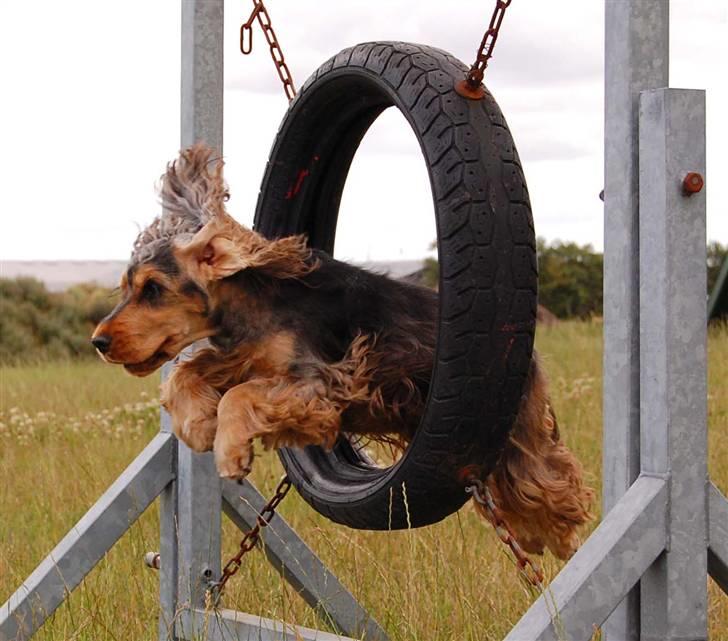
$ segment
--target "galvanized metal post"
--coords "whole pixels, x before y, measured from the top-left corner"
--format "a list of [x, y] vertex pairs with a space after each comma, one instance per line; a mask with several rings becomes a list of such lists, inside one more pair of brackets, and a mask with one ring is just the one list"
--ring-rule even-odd
[[[212, 454], [195, 454], [180, 442], [178, 453], [177, 498], [177, 598], [176, 609], [192, 611], [205, 606], [205, 594], [208, 581], [220, 575], [220, 548], [222, 503], [220, 480], [216, 471]], [[223, 129], [223, 0], [185, 0], [181, 5], [181, 144], [183, 148], [201, 140], [222, 153]], [[190, 631], [182, 629], [186, 617], [176, 617], [176, 635], [185, 636]]]
[[705, 108], [703, 91], [662, 89], [642, 92], [639, 125], [640, 217], [639, 222], [640, 294], [640, 379], [639, 384], [641, 452], [639, 477], [549, 587], [548, 593], [538, 599], [508, 636], [506, 641], [553, 641], [564, 639], [587, 641], [639, 579], [641, 595], [640, 627], [636, 631], [627, 625], [635, 622], [629, 609], [616, 630], [644, 641], [701, 641], [707, 639], [707, 601], [706, 576], [708, 569], [725, 588], [728, 521], [728, 504], [707, 478], [706, 296], [705, 193], [684, 194], [684, 176], [689, 172], [705, 173]]
[[[220, 546], [222, 503], [222, 488], [211, 454], [197, 455], [180, 443], [177, 455], [177, 480], [162, 497], [161, 597], [162, 605], [159, 630], [160, 639], [177, 638], [184, 639], [207, 635], [211, 638], [321, 638], [335, 638], [329, 634], [279, 623], [251, 615], [220, 610], [211, 615], [206, 608], [205, 595], [209, 582], [220, 576]], [[223, 0], [186, 0], [182, 5], [181, 124], [181, 144], [183, 148], [201, 141], [223, 153]], [[287, 548], [274, 557], [276, 568], [306, 596], [309, 602], [323, 618], [346, 632], [367, 634], [367, 638], [387, 640], [386, 634], [322, 564], [293, 531], [285, 531]], [[248, 515], [248, 522], [241, 515], [252, 510], [238, 505], [240, 499], [228, 488], [227, 505], [237, 525], [251, 527], [258, 514]], [[278, 517], [265, 534], [275, 533], [286, 524]], [[318, 570], [315, 576], [300, 576], [297, 566]], [[170, 431], [169, 416], [162, 413], [162, 431]], [[249, 485], [240, 490], [259, 499], [259, 494]], [[298, 550], [295, 558], [289, 549]]]
[[[174, 630], [177, 611], [178, 568], [178, 544], [177, 535], [178, 517], [177, 506], [178, 502], [176, 473], [174, 479], [159, 495], [160, 530], [159, 571], [160, 607], [158, 634], [160, 641], [165, 641], [175, 638]], [[161, 407], [161, 433], [171, 434], [172, 428], [169, 414]], [[178, 465], [178, 453], [179, 445], [175, 442], [172, 457], [173, 468], [176, 472]], [[168, 363], [162, 368], [162, 378], [167, 377], [172, 363]]]
[[223, 48], [224, 0], [184, 0], [181, 4], [181, 146], [185, 147], [201, 141], [222, 152], [223, 140]]
[[[606, 0], [605, 5], [605, 156], [604, 290], [603, 513], [609, 513], [639, 474], [640, 353], [639, 348], [639, 250], [638, 101], [641, 90], [668, 86], [669, 0], [636, 0], [614, 1]], [[639, 593], [634, 589], [604, 626], [608, 641], [636, 641], [639, 637]]]
[[[508, 640], [587, 639], [624, 597], [602, 628], [610, 641], [699, 641], [707, 638], [706, 569], [725, 590], [728, 579], [728, 548], [724, 542], [728, 528], [728, 502], [707, 478], [705, 239], [705, 193], [684, 194], [683, 180], [687, 172], [705, 173], [705, 112], [703, 92], [666, 89], [668, 68], [668, 0], [606, 1], [605, 254], [604, 461], [604, 521], [508, 636]], [[624, 598], [640, 577], [642, 583]]]
[[641, 641], [698, 641], [707, 638], [707, 397], [706, 212], [705, 190], [688, 195], [682, 185], [687, 171], [705, 175], [705, 93], [699, 90], [658, 89], [641, 94], [639, 129], [640, 208], [641, 368], [642, 473], [669, 477], [668, 548], [643, 577], [641, 585]]

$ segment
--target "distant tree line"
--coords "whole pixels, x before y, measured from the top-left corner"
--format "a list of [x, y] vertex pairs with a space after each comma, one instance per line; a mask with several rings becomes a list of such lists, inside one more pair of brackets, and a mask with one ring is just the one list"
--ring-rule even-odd
[[[115, 297], [110, 290], [91, 284], [76, 285], [61, 293], [50, 293], [41, 282], [30, 278], [0, 279], [0, 364], [11, 364], [93, 356], [94, 352], [88, 340], [94, 327], [115, 305]], [[548, 243], [542, 239], [537, 240], [539, 271], [539, 302], [559, 318], [589, 318], [601, 316], [603, 312], [602, 287], [603, 256], [589, 245], [559, 242]], [[708, 293], [713, 288], [728, 251], [728, 247], [717, 242], [708, 244]], [[427, 259], [421, 276], [427, 285], [436, 286], [438, 278], [438, 265], [436, 259]]]
[[[580, 245], [576, 243], [557, 241], [550, 243], [539, 237], [537, 244], [539, 275], [539, 302], [559, 318], [577, 318], [584, 319], [603, 316], [603, 253], [595, 251], [591, 245]], [[707, 292], [710, 293], [717, 280], [721, 267], [728, 254], [728, 246], [715, 241], [707, 245]], [[438, 264], [436, 259], [427, 259], [423, 273], [423, 279], [429, 286], [436, 286], [438, 278]]]

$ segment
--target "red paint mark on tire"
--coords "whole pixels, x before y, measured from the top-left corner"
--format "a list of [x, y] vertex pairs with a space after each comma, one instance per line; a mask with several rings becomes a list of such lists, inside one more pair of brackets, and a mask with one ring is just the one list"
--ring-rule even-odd
[[308, 169], [300, 169], [296, 181], [286, 194], [285, 199], [289, 200], [295, 197], [299, 192], [302, 186], [305, 179], [310, 173]]
[[507, 362], [509, 358], [511, 352], [516, 339], [515, 336], [510, 336], [508, 340], [508, 342], [503, 358], [503, 362]]
[[507, 323], [500, 327], [500, 331], [506, 333], [515, 333], [524, 331], [531, 330], [533, 326], [533, 321], [521, 321], [523, 322]]

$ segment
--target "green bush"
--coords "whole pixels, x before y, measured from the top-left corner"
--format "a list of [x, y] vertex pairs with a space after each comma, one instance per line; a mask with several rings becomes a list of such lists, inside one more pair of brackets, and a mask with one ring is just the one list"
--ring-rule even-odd
[[568, 243], [556, 242], [549, 244], [540, 237], [537, 242], [539, 273], [539, 302], [559, 318], [580, 318], [584, 319], [602, 315], [603, 305], [602, 279], [603, 269], [603, 254], [594, 251], [591, 245], [579, 245], [572, 242]]
[[0, 364], [12, 364], [87, 357], [93, 356], [94, 351], [88, 340], [95, 324], [113, 308], [114, 302], [108, 289], [88, 284], [75, 286], [62, 293], [49, 293], [42, 283], [33, 278], [0, 279]]

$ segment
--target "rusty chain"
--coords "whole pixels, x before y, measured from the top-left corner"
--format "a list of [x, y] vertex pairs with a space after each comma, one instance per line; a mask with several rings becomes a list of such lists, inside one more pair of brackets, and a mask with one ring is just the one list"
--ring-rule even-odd
[[240, 52], [246, 55], [252, 53], [253, 43], [253, 22], [257, 19], [262, 29], [270, 50], [273, 61], [287, 97], [291, 101], [296, 96], [296, 91], [291, 73], [273, 28], [270, 16], [262, 0], [253, 0], [254, 8], [248, 19], [240, 28]]
[[[518, 567], [528, 582], [543, 591], [543, 572], [530, 558], [517, 541], [513, 531], [503, 518], [486, 484], [477, 478], [469, 478], [466, 490], [485, 510], [488, 519], [494, 527], [498, 538], [509, 547], [516, 559]], [[229, 579], [237, 573], [242, 565], [242, 558], [249, 552], [256, 547], [260, 539], [261, 530], [269, 524], [279, 505], [287, 495], [292, 485], [288, 477], [284, 474], [274, 493], [258, 515], [255, 526], [245, 533], [240, 542], [238, 551], [228, 560], [223, 569], [219, 580], [209, 584], [210, 594], [214, 603], [218, 602]]]
[[473, 496], [474, 500], [484, 508], [488, 519], [494, 527], [498, 536], [502, 542], [508, 545], [516, 559], [519, 568], [526, 580], [535, 587], [542, 591], [544, 578], [541, 568], [533, 562], [517, 541], [513, 532], [505, 520], [501, 517], [500, 509], [496, 506], [491, 493], [487, 486], [482, 480], [470, 477], [466, 491]]
[[505, 12], [513, 0], [496, 0], [496, 5], [488, 27], [484, 35], [477, 53], [475, 61], [469, 70], [464, 80], [456, 84], [456, 91], [465, 97], [473, 99], [481, 99], [485, 93], [481, 85], [485, 70], [493, 53]]
[[210, 584], [210, 588], [213, 593], [215, 603], [219, 599], [228, 580], [237, 573], [241, 566], [243, 556], [255, 548], [259, 541], [261, 530], [267, 526], [274, 515], [277, 507], [287, 495], [291, 487], [291, 483], [288, 477], [284, 474], [273, 495], [259, 513], [254, 527], [245, 533], [239, 544], [239, 548], [235, 555], [230, 558], [224, 566], [219, 580]]
[[[270, 53], [287, 97], [291, 101], [295, 97], [296, 91], [292, 76], [272, 25], [270, 16], [262, 0], [252, 0], [254, 7], [248, 19], [240, 28], [240, 51], [246, 55], [251, 53], [253, 48], [253, 23], [257, 18], [269, 46]], [[496, 0], [496, 5], [478, 50], [475, 61], [467, 73], [465, 79], [456, 84], [455, 89], [459, 94], [472, 99], [481, 99], [485, 93], [481, 85], [485, 70], [492, 56], [506, 10], [513, 0]]]

